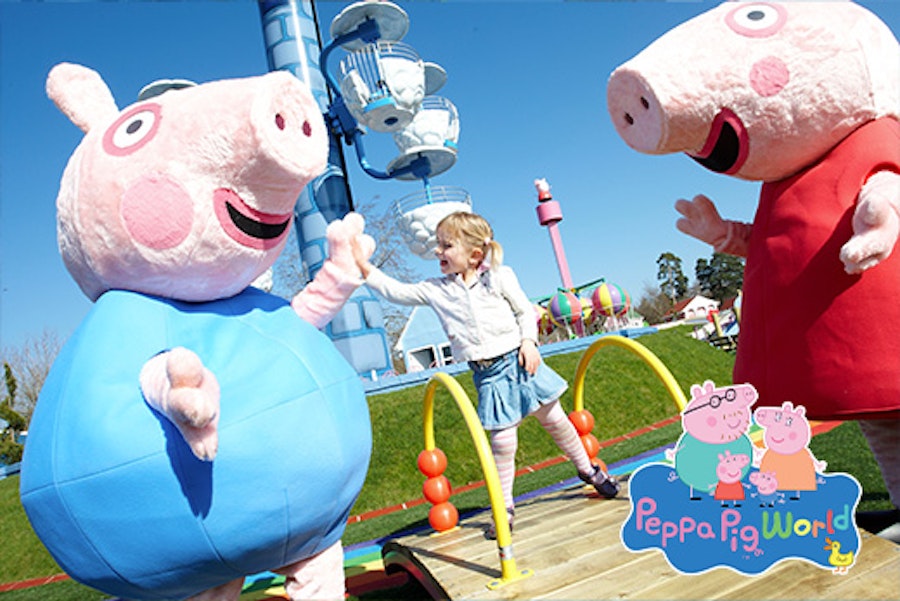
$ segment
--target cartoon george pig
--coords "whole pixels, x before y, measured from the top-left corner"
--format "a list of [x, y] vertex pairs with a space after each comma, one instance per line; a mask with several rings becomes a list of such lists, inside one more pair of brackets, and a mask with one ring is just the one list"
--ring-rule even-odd
[[119, 110], [100, 75], [85, 67], [64, 63], [52, 68], [47, 80], [48, 96], [86, 134], [65, 168], [57, 201], [59, 247], [68, 270], [95, 305], [60, 353], [46, 381], [33, 417], [21, 475], [21, 498], [32, 525], [59, 565], [77, 581], [127, 599], [235, 600], [247, 575], [272, 570], [285, 575], [289, 598], [344, 599], [342, 532], [366, 473], [372, 448], [367, 401], [356, 373], [320, 330], [362, 281], [349, 250], [353, 236], [371, 253], [374, 242], [362, 233], [364, 220], [353, 213], [327, 227], [330, 256], [312, 282], [289, 303], [248, 285], [273, 264], [287, 240], [297, 195], [326, 165], [327, 133], [317, 106], [305, 85], [287, 72], [172, 89]]
[[814, 491], [817, 487], [817, 473], [824, 473], [826, 462], [817, 460], [808, 449], [811, 433], [810, 425], [805, 416], [805, 408], [801, 406], [794, 407], [791, 402], [784, 402], [781, 408], [767, 407], [758, 407], [754, 413], [754, 419], [764, 430], [763, 438], [766, 449], [762, 455], [759, 467], [761, 471], [772, 473], [778, 484], [776, 490], [795, 491], [791, 499], [799, 499], [801, 491]]
[[684, 432], [677, 442], [670, 459], [674, 459], [676, 475], [690, 488], [690, 499], [699, 500], [697, 493], [714, 494], [720, 479], [717, 471], [722, 457], [727, 453], [729, 457], [744, 456], [748, 459], [740, 468], [738, 481], [744, 478], [750, 470], [750, 463], [753, 457], [753, 446], [747, 434], [750, 425], [751, 415], [750, 407], [757, 399], [756, 390], [751, 386], [746, 384], [717, 388], [713, 382], [707, 380], [702, 387], [696, 384], [691, 387], [691, 398], [682, 413], [682, 425]]
[[774, 507], [776, 503], [783, 503], [783, 493], [778, 492], [778, 481], [773, 472], [754, 471], [749, 474], [749, 481], [757, 487], [757, 492], [751, 495], [757, 497], [759, 502], [760, 507]]
[[900, 219], [900, 46], [891, 30], [875, 14], [848, 0], [826, 2], [726, 2], [672, 29], [612, 73], [607, 88], [608, 109], [617, 131], [630, 147], [650, 155], [683, 152], [712, 171], [763, 184], [753, 224], [723, 220], [707, 196], [677, 201], [678, 229], [712, 245], [715, 251], [746, 257], [740, 338], [733, 375], [736, 382], [749, 382], [764, 398], [776, 403], [803, 398], [809, 419], [858, 419], [881, 468], [894, 505], [900, 504], [900, 340], [900, 252], [896, 251]]

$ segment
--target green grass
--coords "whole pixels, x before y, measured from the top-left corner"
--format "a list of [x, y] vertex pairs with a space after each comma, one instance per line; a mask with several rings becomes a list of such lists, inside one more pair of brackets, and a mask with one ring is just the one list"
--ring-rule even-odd
[[[421, 385], [389, 394], [372, 396], [369, 400], [373, 429], [373, 456], [365, 485], [353, 513], [362, 513], [421, 496], [422, 475], [416, 470], [416, 458], [424, 446], [422, 408], [425, 386]], [[584, 404], [596, 417], [595, 434], [600, 440], [612, 439], [677, 414], [678, 409], [662, 383], [644, 362], [630, 351], [616, 347], [607, 347], [594, 354], [585, 377]], [[641, 337], [640, 341], [666, 364], [689, 398], [689, 385], [710, 379], [718, 383], [730, 382], [734, 357], [688, 337], [684, 327]], [[455, 488], [484, 478], [464, 421], [452, 397], [440, 386], [435, 396], [435, 442], [448, 456], [447, 476]], [[555, 444], [534, 419], [522, 423], [517, 461], [521, 465], [531, 465], [560, 454]], [[547, 357], [547, 363], [569, 381], [573, 381], [581, 353]], [[470, 373], [466, 372], [456, 378], [473, 403], [476, 398]], [[563, 407], [569, 412], [573, 406], [571, 388], [562, 398]], [[389, 481], [390, 486], [378, 485]]]
[[[367, 480], [352, 513], [360, 514], [421, 497], [422, 476], [416, 468], [416, 459], [424, 444], [422, 421], [424, 385], [369, 398], [373, 432], [373, 453]], [[585, 405], [597, 419], [594, 434], [601, 440], [609, 440], [677, 414], [678, 410], [662, 383], [645, 363], [629, 351], [611, 346], [594, 355], [585, 378]], [[0, 583], [54, 575], [61, 571], [32, 532], [18, 498], [18, 476], [0, 480]], [[710, 379], [721, 385], [730, 381], [734, 357], [688, 337], [684, 327], [645, 336], [638, 339], [670, 369], [688, 397], [690, 385]], [[864, 491], [859, 509], [864, 511], [890, 508], [887, 493], [877, 467], [856, 423], [848, 423], [814, 438], [810, 447], [817, 458], [828, 461], [828, 472], [847, 472], [859, 479]], [[454, 400], [440, 387], [435, 398], [435, 428], [437, 445], [445, 451], [449, 462], [446, 474], [455, 488], [484, 479], [467, 429]], [[427, 522], [428, 503], [348, 526], [343, 541], [347, 544], [377, 539]], [[106, 596], [70, 581], [7, 593], [0, 593], [1, 601], [97, 601]], [[600, 455], [609, 464], [675, 441], [682, 431], [679, 422], [603, 449]], [[559, 450], [534, 419], [522, 422], [517, 460], [520, 466], [532, 465], [561, 454]], [[517, 495], [574, 477], [575, 470], [567, 461], [517, 478], [515, 491]], [[452, 500], [461, 513], [486, 507], [489, 501], [484, 487], [453, 496]], [[548, 357], [547, 363], [572, 383], [581, 353]], [[406, 589], [366, 595], [361, 600], [421, 598], [421, 592], [412, 585]], [[472, 401], [476, 399], [469, 373], [456, 377]], [[572, 408], [572, 392], [565, 393], [562, 402], [568, 412]]]

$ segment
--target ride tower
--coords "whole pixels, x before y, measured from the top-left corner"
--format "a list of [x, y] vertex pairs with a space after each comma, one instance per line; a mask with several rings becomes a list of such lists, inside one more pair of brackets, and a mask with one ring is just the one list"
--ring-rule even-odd
[[[307, 83], [322, 112], [327, 114], [332, 103], [327, 84], [319, 66], [321, 43], [313, 0], [261, 0], [259, 6], [269, 71], [285, 70]], [[327, 246], [325, 231], [327, 224], [346, 215], [353, 207], [340, 138], [330, 130], [330, 147], [328, 165], [323, 173], [309, 184], [300, 196], [295, 209], [295, 226], [301, 259], [306, 266], [310, 280], [318, 272], [327, 257]], [[369, 288], [364, 285], [355, 292], [324, 331], [359, 374], [374, 380], [393, 369], [381, 304]]]

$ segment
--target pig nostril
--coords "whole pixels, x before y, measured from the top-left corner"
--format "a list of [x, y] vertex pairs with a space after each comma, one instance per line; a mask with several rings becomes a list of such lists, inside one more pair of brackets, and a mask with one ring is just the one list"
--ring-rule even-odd
[[285, 119], [280, 113], [275, 115], [275, 123], [279, 130], [284, 130], [285, 128]]
[[642, 96], [640, 99], [641, 105], [642, 105], [644, 109], [649, 109], [650, 103], [649, 105], [649, 101], [646, 98]]
[[311, 136], [312, 131], [312, 127], [308, 121], [304, 121], [302, 128], [303, 134], [308, 137]]
[[624, 115], [625, 120], [628, 125], [633, 125], [634, 123], [634, 119], [629, 113], [625, 113], [625, 117]]

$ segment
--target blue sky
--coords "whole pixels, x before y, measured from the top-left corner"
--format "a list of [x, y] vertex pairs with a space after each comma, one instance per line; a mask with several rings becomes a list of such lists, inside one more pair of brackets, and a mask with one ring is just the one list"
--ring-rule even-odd
[[[412, 21], [405, 40], [426, 60], [437, 62], [448, 71], [448, 82], [440, 92], [458, 107], [461, 123], [458, 163], [433, 184], [462, 186], [470, 192], [475, 210], [488, 218], [530, 297], [552, 294], [561, 284], [547, 231], [536, 223], [534, 178], [547, 178], [565, 214], [560, 229], [575, 284], [603, 277], [640, 298], [646, 285], [656, 286], [656, 258], [668, 250], [683, 258], [685, 274], [692, 280], [696, 259], [712, 256], [709, 248], [675, 230], [674, 200], [703, 192], [714, 199], [725, 217], [750, 221], [755, 209], [758, 185], [710, 173], [683, 156], [650, 157], [631, 150], [615, 134], [605, 108], [605, 83], [611, 71], [670, 28], [718, 4], [714, 2], [657, 2], [452, 1], [401, 3]], [[0, 2], [0, 347], [17, 346], [48, 328], [67, 338], [91, 307], [64, 267], [56, 246], [55, 200], [62, 170], [82, 135], [44, 95], [44, 81], [51, 66], [62, 61], [82, 63], [102, 73], [120, 107], [132, 103], [142, 85], [159, 78], [181, 77], [200, 82], [265, 73], [267, 67], [257, 6], [251, 0], [163, 2]], [[357, 168], [351, 149], [349, 176], [355, 199], [385, 205], [422, 187], [419, 183], [374, 181]], [[387, 135], [370, 133], [365, 139], [373, 166], [385, 168], [394, 146]], [[896, 34], [900, 29], [900, 2], [869, 0], [860, 3], [877, 13]], [[317, 4], [327, 40], [327, 24], [348, 3], [328, 1]], [[436, 262], [410, 260], [424, 275], [438, 274]]]

